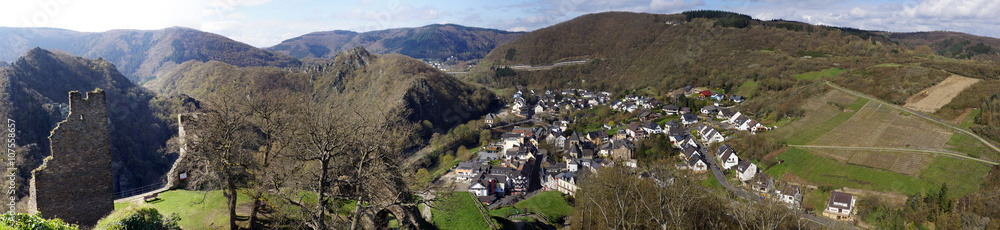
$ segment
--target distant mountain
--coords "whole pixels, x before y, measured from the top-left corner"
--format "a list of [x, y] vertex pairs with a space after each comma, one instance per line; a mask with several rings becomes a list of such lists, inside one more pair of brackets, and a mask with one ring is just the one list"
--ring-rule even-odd
[[0, 61], [0, 68], [2, 68], [8, 66], [9, 64], [3, 61]]
[[[199, 100], [205, 100], [208, 95], [235, 82], [254, 82], [255, 91], [264, 92], [272, 88], [314, 89], [313, 94], [318, 96], [321, 101], [340, 101], [361, 100], [377, 103], [371, 106], [386, 114], [395, 114], [415, 125], [421, 125], [425, 121], [440, 131], [446, 131], [451, 127], [479, 117], [501, 105], [492, 92], [482, 87], [467, 84], [418, 60], [398, 54], [374, 55], [360, 47], [343, 52], [331, 63], [320, 66], [314, 66], [305, 71], [292, 71], [270, 67], [248, 67], [242, 68], [216, 61], [205, 62], [189, 61], [182, 64], [164, 76], [148, 83], [146, 87], [165, 95], [188, 95]], [[431, 133], [421, 131], [421, 135]]]
[[[24, 179], [30, 179], [30, 172], [41, 163], [43, 158], [50, 154], [48, 136], [57, 123], [65, 119], [64, 110], [68, 109], [68, 92], [73, 91], [87, 92], [99, 88], [105, 91], [109, 115], [114, 185], [116, 190], [156, 183], [169, 167], [170, 160], [158, 152], [176, 130], [170, 128], [170, 118], [161, 119], [157, 115], [157, 109], [150, 104], [154, 94], [130, 81], [116, 70], [114, 64], [103, 59], [85, 59], [60, 51], [52, 51], [36, 48], [30, 50], [7, 68], [0, 69], [0, 115], [16, 121], [17, 129], [17, 143], [20, 147], [18, 164], [20, 185], [28, 185]], [[24, 186], [19, 194], [27, 194]]]
[[963, 59], [968, 58], [984, 58], [996, 60], [1000, 60], [1000, 39], [973, 35], [958, 32], [938, 31], [933, 32], [891, 33], [890, 38], [900, 41], [915, 48], [919, 46], [928, 46], [933, 50], [934, 54], [946, 57]]
[[26, 51], [35, 47], [65, 51], [71, 54], [91, 58], [103, 58], [115, 64], [122, 73], [134, 82], [143, 82], [151, 80], [158, 74], [186, 61], [193, 60], [204, 61], [215, 60], [238, 66], [263, 66], [294, 67], [301, 64], [298, 60], [289, 56], [260, 49], [219, 35], [186, 28], [176, 27], [159, 30], [115, 30], [98, 33], [90, 33], [48, 28], [12, 28], [0, 27], [0, 60], [12, 61]]
[[313, 57], [322, 58], [331, 58], [338, 53], [356, 47], [363, 47], [371, 52], [379, 54], [397, 53], [420, 59], [426, 58], [442, 60], [452, 56], [460, 60], [467, 60], [480, 59], [496, 46], [509, 42], [523, 35], [523, 32], [511, 32], [492, 29], [477, 28], [451, 24], [436, 24], [415, 28], [401, 28], [359, 33], [341, 30], [311, 33], [287, 40], [267, 49], [301, 58]]

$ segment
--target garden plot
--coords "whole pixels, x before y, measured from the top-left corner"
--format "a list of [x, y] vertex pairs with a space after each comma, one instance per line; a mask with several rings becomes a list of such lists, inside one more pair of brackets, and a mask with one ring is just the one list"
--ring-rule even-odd
[[952, 99], [958, 96], [960, 92], [980, 81], [980, 79], [969, 78], [956, 75], [953, 75], [935, 85], [924, 90], [927, 94], [918, 93], [907, 99], [904, 107], [922, 112], [933, 113], [945, 105], [952, 101]]
[[951, 130], [926, 121], [917, 116], [911, 115], [901, 111], [890, 108], [879, 103], [871, 102], [866, 105], [852, 117], [839, 126], [812, 142], [811, 145], [832, 146], [873, 147], [900, 148], [943, 149], [954, 132]]
[[805, 112], [803, 117], [793, 121], [774, 130], [767, 132], [767, 135], [780, 139], [786, 139], [804, 130], [809, 129], [815, 125], [830, 119], [842, 112], [841, 109], [832, 104], [848, 105], [855, 101], [856, 97], [850, 95], [838, 90], [830, 90], [821, 96], [813, 97], [803, 103], [802, 108]]

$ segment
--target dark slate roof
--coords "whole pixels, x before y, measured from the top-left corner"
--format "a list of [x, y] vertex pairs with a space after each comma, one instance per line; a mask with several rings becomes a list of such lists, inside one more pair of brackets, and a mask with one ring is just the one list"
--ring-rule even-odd
[[[845, 193], [837, 191], [831, 191], [831, 195], [827, 205], [830, 207], [846, 209], [851, 209], [851, 201], [853, 198], [853, 194]], [[841, 203], [847, 205], [834, 204], [836, 203]]]
[[681, 125], [674, 120], [673, 119], [669, 120], [666, 124], [666, 126], [673, 127], [681, 127], [679, 126]]
[[744, 173], [749, 168], [752, 163], [748, 161], [742, 160], [738, 163], [737, 168], [737, 169], [740, 173]]

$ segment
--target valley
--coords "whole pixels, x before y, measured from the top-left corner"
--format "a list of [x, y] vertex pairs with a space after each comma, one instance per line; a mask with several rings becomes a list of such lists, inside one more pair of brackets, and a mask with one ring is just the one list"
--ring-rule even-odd
[[[997, 192], [1000, 187], [1000, 75], [1000, 39], [949, 32], [896, 33], [778, 20], [763, 20], [730, 11], [697, 10], [671, 14], [620, 12], [590, 13], [526, 33], [448, 24], [357, 32], [342, 30], [311, 32], [262, 49], [217, 34], [181, 27], [152, 30], [71, 31], [62, 29], [0, 27], [0, 116], [17, 121], [16, 176], [2, 179], [15, 185], [17, 209], [22, 213], [36, 212], [34, 178], [54, 157], [51, 153], [52, 132], [63, 120], [86, 119], [72, 112], [66, 92], [106, 92], [110, 159], [114, 209], [95, 228], [105, 228], [135, 218], [154, 220], [165, 229], [579, 229], [870, 229], [987, 229], [1000, 226]], [[0, 229], [27, 221], [9, 223], [0, 216]], [[61, 223], [43, 213], [35, 218]]]

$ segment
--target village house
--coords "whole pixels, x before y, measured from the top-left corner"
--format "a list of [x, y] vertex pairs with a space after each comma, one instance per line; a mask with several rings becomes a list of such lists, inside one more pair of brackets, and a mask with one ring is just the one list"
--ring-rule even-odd
[[725, 141], [725, 138], [716, 128], [703, 124], [698, 127], [698, 133], [702, 138], [703, 141], [707, 144], [711, 144], [713, 143]]
[[854, 207], [856, 200], [852, 194], [842, 192], [838, 191], [832, 191], [826, 209], [824, 209], [823, 214], [824, 216], [838, 220], [853, 221]]
[[560, 192], [571, 196], [575, 196], [575, 193], [578, 189], [576, 182], [576, 177], [574, 172], [563, 172], [565, 173], [560, 173], [554, 176], [554, 178], [556, 185], [556, 190]]
[[741, 103], [745, 101], [745, 98], [743, 96], [737, 95], [730, 95], [729, 99], [736, 103]]
[[470, 162], [461, 162], [455, 167], [456, 179], [457, 182], [466, 182], [471, 180], [481, 174], [488, 171], [490, 167], [489, 165], [478, 164]]
[[718, 148], [717, 155], [719, 158], [719, 166], [723, 169], [727, 170], [739, 164], [739, 159], [737, 155], [733, 149], [727, 145], [723, 144]]
[[799, 187], [790, 184], [786, 184], [779, 190], [777, 196], [780, 201], [787, 203], [791, 207], [796, 207], [800, 204], [802, 199], [802, 195]]
[[476, 182], [469, 186], [468, 191], [476, 196], [488, 196], [488, 190], [485, 186], [478, 182]]
[[687, 167], [693, 172], [703, 172], [707, 170], [707, 164], [704, 160], [700, 154], [696, 154], [687, 159]]
[[725, 94], [719, 93], [713, 93], [711, 97], [712, 99], [716, 101], [720, 101], [725, 100]]
[[709, 105], [701, 108], [700, 112], [705, 115], [707, 116], [711, 116], [717, 113], [718, 111], [718, 109], [714, 106]]
[[663, 111], [668, 115], [676, 115], [680, 113], [680, 107], [676, 105], [674, 105], [670, 104], [672, 105], [667, 105], [663, 107]]
[[719, 119], [728, 119], [734, 116], [736, 112], [731, 109], [727, 108], [720, 108], [719, 110], [718, 108], [718, 113], [716, 114], [716, 118]]
[[693, 114], [687, 113], [688, 114], [683, 114], [681, 117], [681, 122], [685, 125], [691, 125], [696, 123], [699, 121], [698, 117]]
[[495, 118], [496, 120], [496, 115], [492, 114], [494, 113], [488, 113], [484, 118], [484, 123], [489, 127], [493, 127], [494, 123]]
[[758, 192], [762, 195], [766, 194], [774, 189], [774, 179], [770, 176], [766, 174], [762, 173], [756, 173], [752, 179], [746, 183], [749, 188]]
[[649, 134], [661, 134], [663, 133], [663, 129], [657, 124], [656, 123], [651, 121], [647, 121], [640, 127], [643, 129]]
[[614, 141], [613, 144], [610, 156], [614, 159], [627, 160], [632, 158], [633, 151], [634, 147], [633, 143], [626, 140], [620, 140], [618, 141]]
[[737, 175], [740, 180], [740, 181], [745, 182], [750, 180], [756, 176], [757, 172], [757, 166], [754, 164], [748, 161], [743, 160], [738, 163], [737, 168]]

